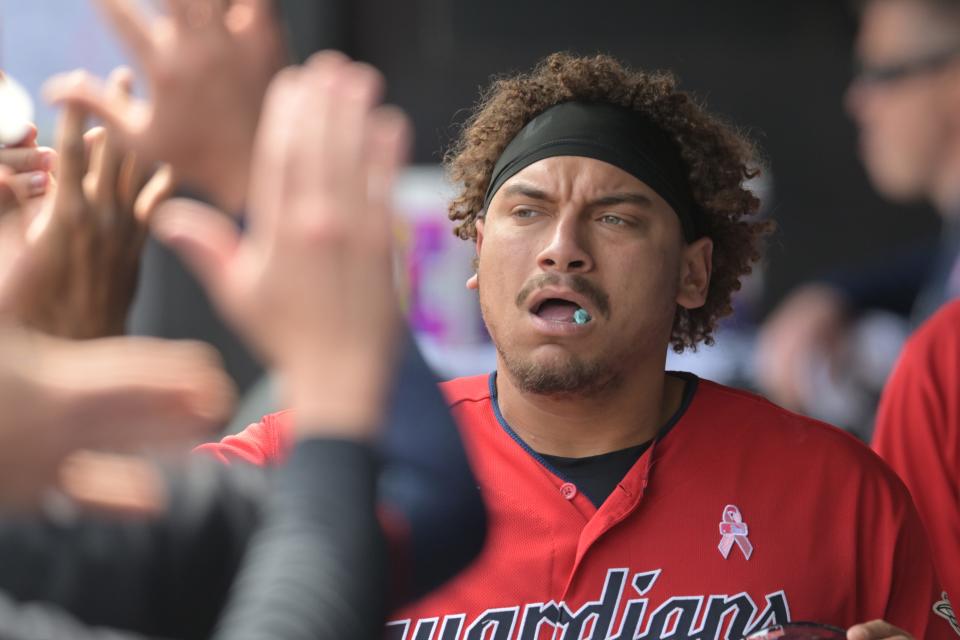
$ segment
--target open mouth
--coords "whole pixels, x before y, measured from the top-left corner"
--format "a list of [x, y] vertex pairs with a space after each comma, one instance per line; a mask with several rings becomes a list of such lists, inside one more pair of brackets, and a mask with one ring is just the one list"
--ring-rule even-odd
[[561, 298], [547, 298], [531, 309], [531, 312], [542, 319], [552, 322], [578, 324], [585, 324], [591, 320], [590, 314], [578, 304]]

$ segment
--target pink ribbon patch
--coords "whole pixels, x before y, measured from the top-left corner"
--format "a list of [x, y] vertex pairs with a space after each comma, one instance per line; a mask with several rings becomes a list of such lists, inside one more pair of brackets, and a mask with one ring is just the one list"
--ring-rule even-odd
[[754, 549], [748, 538], [748, 525], [744, 523], [739, 509], [734, 505], [728, 505], [724, 508], [723, 519], [719, 524], [719, 530], [722, 537], [718, 548], [724, 559], [728, 558], [734, 544], [740, 548], [745, 558], [749, 559]]

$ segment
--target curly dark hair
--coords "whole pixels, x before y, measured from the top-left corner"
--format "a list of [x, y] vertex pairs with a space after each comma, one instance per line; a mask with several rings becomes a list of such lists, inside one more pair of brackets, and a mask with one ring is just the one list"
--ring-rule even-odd
[[699, 232], [714, 240], [713, 270], [706, 303], [696, 310], [678, 307], [670, 340], [675, 351], [696, 350], [697, 343], [714, 344], [713, 332], [718, 320], [732, 312], [731, 295], [740, 288], [740, 277], [751, 272], [751, 264], [759, 259], [762, 237], [772, 230], [772, 223], [747, 219], [759, 210], [760, 200], [742, 184], [759, 173], [760, 162], [753, 145], [733, 128], [706, 111], [691, 96], [678, 90], [673, 75], [661, 72], [651, 73], [631, 69], [609, 56], [577, 57], [566, 53], [554, 53], [542, 61], [529, 73], [496, 79], [482, 97], [444, 161], [448, 176], [460, 190], [449, 206], [449, 218], [459, 223], [453, 232], [463, 239], [476, 239], [476, 221], [482, 214], [484, 198], [495, 162], [511, 140], [533, 118], [550, 107], [568, 101], [605, 102], [642, 112], [676, 140], [689, 171], [689, 183], [699, 212]]

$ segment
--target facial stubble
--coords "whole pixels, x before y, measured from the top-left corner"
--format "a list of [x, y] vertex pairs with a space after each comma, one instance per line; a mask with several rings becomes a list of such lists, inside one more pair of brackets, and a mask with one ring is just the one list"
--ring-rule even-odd
[[[616, 358], [602, 354], [591, 360], [570, 352], [539, 358], [534, 356], [526, 357], [506, 351], [503, 344], [503, 335], [489, 312], [480, 294], [480, 306], [483, 319], [507, 373], [515, 385], [524, 393], [553, 396], [592, 396], [618, 386], [622, 378], [621, 371], [616, 365]], [[481, 286], [481, 279], [478, 274], [478, 293]]]

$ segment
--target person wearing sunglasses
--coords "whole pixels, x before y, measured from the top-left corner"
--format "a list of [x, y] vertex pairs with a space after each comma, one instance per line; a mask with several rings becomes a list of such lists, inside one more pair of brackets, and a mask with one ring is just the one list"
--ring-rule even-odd
[[[941, 218], [941, 232], [861, 267], [828, 274], [791, 292], [772, 312], [762, 327], [758, 349], [758, 382], [771, 398], [789, 407], [850, 428], [867, 438], [870, 434], [875, 401], [905, 336], [947, 301], [960, 295], [960, 68], [960, 3], [950, 0], [866, 0], [858, 3], [860, 26], [854, 53], [855, 70], [843, 103], [858, 129], [858, 152], [872, 186], [883, 197], [897, 203], [925, 202], [931, 204]], [[864, 358], [854, 336], [866, 336], [867, 323], [858, 322], [876, 309], [906, 318], [900, 327], [886, 323], [893, 333], [885, 333], [881, 344], [890, 345], [878, 362], [878, 350]], [[842, 410], [825, 404], [822, 383], [818, 386], [818, 372], [830, 371], [831, 384], [844, 383]], [[905, 216], [902, 223], [907, 230], [915, 222]]]
[[[943, 218], [939, 246], [928, 246], [905, 261], [884, 256], [884, 268], [859, 275], [856, 286], [809, 285], [794, 293], [771, 317], [761, 337], [769, 393], [780, 398], [784, 393], [803, 400], [803, 354], [852, 348], [844, 330], [857, 311], [884, 298], [907, 298], [904, 309], [912, 305], [912, 320], [918, 324], [940, 309], [908, 342], [882, 394], [872, 446], [896, 470], [909, 487], [929, 533], [938, 568], [950, 595], [960, 589], [960, 554], [957, 535], [960, 530], [960, 448], [956, 377], [960, 368], [960, 332], [954, 326], [960, 310], [947, 302], [960, 295], [960, 3], [955, 0], [868, 0], [860, 4], [860, 26], [855, 52], [857, 70], [845, 97], [845, 106], [859, 129], [859, 153], [874, 188], [886, 198], [897, 202], [928, 201]], [[944, 604], [942, 613], [960, 634], [960, 626]]]

